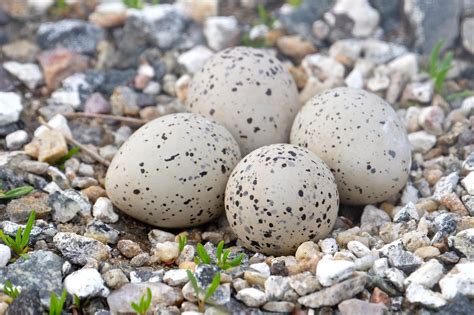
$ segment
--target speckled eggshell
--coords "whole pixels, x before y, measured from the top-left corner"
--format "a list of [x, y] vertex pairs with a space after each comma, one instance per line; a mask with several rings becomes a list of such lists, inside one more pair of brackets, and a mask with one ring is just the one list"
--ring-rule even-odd
[[305, 241], [319, 239], [327, 235], [332, 229], [336, 219], [339, 205], [339, 197], [334, 177], [324, 162], [313, 153], [306, 149], [288, 144], [274, 144], [259, 148], [248, 155], [233, 170], [226, 187], [225, 200], [226, 215], [232, 229], [246, 248], [269, 255], [283, 255], [294, 254], [298, 246]]
[[326, 162], [335, 176], [342, 203], [356, 205], [373, 203], [383, 201], [395, 194], [402, 189], [407, 180], [411, 163], [411, 152], [406, 132], [399, 118], [390, 105], [378, 96], [363, 90], [342, 87], [325, 91], [315, 96], [303, 106], [295, 119], [291, 133], [291, 143], [308, 148], [314, 152]]
[[189, 88], [186, 104], [188, 111], [200, 114], [213, 119], [227, 128], [238, 142], [243, 156], [255, 149], [267, 144], [288, 142], [291, 126], [294, 118], [300, 107], [296, 85], [292, 77], [280, 61], [265, 51], [246, 47], [234, 47], [222, 51], [212, 56], [194, 77]]
[[224, 196], [225, 186], [232, 170], [241, 158], [238, 145], [230, 133], [223, 127], [199, 115], [184, 113], [168, 115], [153, 120], [136, 131], [121, 147], [112, 161], [107, 173], [105, 185], [108, 196], [116, 206], [129, 215], [139, 220], [152, 225], [169, 228], [179, 228], [195, 226], [211, 220], [221, 214], [224, 208]]

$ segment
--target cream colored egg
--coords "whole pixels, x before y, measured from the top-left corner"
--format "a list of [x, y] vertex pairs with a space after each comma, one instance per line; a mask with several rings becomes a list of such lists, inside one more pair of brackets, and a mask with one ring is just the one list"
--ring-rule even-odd
[[383, 201], [395, 194], [403, 188], [408, 178], [411, 162], [411, 151], [406, 132], [398, 116], [389, 104], [375, 94], [362, 90], [342, 87], [325, 91], [315, 96], [303, 106], [295, 119], [291, 133], [291, 143], [297, 145], [305, 147], [314, 152], [326, 162], [335, 176], [342, 203], [358, 205], [379, 202]]
[[298, 246], [305, 241], [319, 239], [327, 235], [332, 229], [338, 213], [339, 197], [334, 177], [324, 162], [313, 153], [306, 149], [288, 144], [274, 144], [259, 148], [248, 155], [236, 166], [231, 175], [227, 184], [225, 196], [226, 215], [232, 229], [246, 248], [270, 255], [283, 255], [294, 254]]
[[194, 77], [188, 92], [186, 103], [188, 111], [200, 114], [213, 119], [227, 128], [238, 142], [243, 156], [261, 146], [273, 143], [288, 142], [292, 122], [300, 106], [296, 86], [292, 77], [280, 61], [263, 50], [246, 47], [236, 47], [224, 50], [211, 57]]
[[116, 206], [129, 215], [139, 220], [152, 225], [169, 228], [178, 228], [195, 226], [209, 221], [221, 214], [224, 208], [224, 196], [225, 186], [232, 170], [240, 159], [240, 153], [238, 145], [230, 133], [223, 127], [199, 115], [184, 113], [164, 116], [148, 123], [136, 131], [121, 147], [112, 161], [107, 173], [105, 186], [108, 196]]

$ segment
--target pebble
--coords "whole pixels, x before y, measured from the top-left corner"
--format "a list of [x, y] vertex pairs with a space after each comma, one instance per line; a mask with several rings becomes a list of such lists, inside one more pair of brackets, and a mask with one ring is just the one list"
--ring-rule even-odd
[[92, 209], [92, 213], [94, 217], [106, 223], [116, 223], [119, 219], [119, 218], [118, 214], [114, 212], [112, 202], [107, 198], [103, 197], [99, 197], [94, 204], [93, 208]]
[[298, 295], [303, 296], [321, 289], [321, 285], [318, 281], [316, 277], [310, 272], [304, 272], [299, 274], [294, 275], [289, 278], [289, 285]]
[[474, 268], [474, 262], [469, 262], [467, 263], [458, 263], [454, 268], [439, 281], [439, 286], [440, 286], [443, 297], [449, 300], [453, 299], [459, 294], [465, 295], [471, 298], [474, 294], [474, 274], [472, 271]]
[[17, 94], [13, 92], [0, 92], [0, 126], [4, 126], [18, 121], [23, 108], [21, 97]]
[[21, 63], [13, 61], [3, 63], [3, 68], [17, 78], [31, 90], [33, 90], [43, 81], [43, 76], [41, 71], [37, 64], [29, 63]]
[[122, 286], [130, 282], [124, 272], [120, 269], [112, 269], [110, 270], [109, 270], [103, 274], [103, 278], [107, 286], [108, 287], [114, 290], [118, 289]]
[[154, 246], [155, 246], [159, 243], [170, 242], [174, 242], [176, 236], [172, 233], [156, 229], [152, 229], [148, 234], [148, 238], [153, 247]]
[[461, 216], [469, 216], [469, 212], [468, 211], [461, 200], [456, 193], [452, 192], [443, 196], [440, 201], [442, 205], [444, 205], [448, 210]]
[[470, 195], [474, 195], [474, 172], [469, 172], [469, 173], [466, 177], [461, 180], [461, 183], [468, 193]]
[[252, 264], [249, 266], [249, 270], [253, 270], [266, 277], [268, 277], [271, 275], [270, 271], [270, 267], [265, 263], [254, 263], [256, 264]]
[[204, 64], [213, 54], [211, 50], [206, 47], [202, 45], [199, 45], [183, 53], [177, 59], [178, 63], [186, 69], [186, 71], [193, 74], [197, 72]]
[[138, 99], [137, 95], [131, 88], [124, 86], [119, 86], [115, 88], [113, 93], [110, 98], [111, 108], [113, 115], [134, 115], [138, 114], [139, 108], [137, 103]]
[[2, 268], [6, 266], [10, 260], [11, 258], [11, 251], [9, 247], [3, 244], [0, 244], [0, 268]]
[[74, 272], [67, 276], [64, 280], [64, 286], [68, 293], [72, 295], [76, 295], [80, 298], [87, 298], [100, 296], [101, 297], [106, 297], [109, 295], [109, 291], [105, 285], [103, 280], [100, 274], [96, 269], [90, 268], [85, 268]]
[[431, 259], [420, 267], [407, 277], [404, 281], [405, 286], [409, 286], [412, 282], [423, 286], [427, 288], [433, 288], [444, 275], [444, 269], [442, 264], [435, 259]]
[[339, 283], [332, 286], [310, 294], [299, 298], [298, 301], [301, 305], [312, 308], [319, 308], [323, 306], [332, 306], [336, 305], [340, 302], [351, 298], [362, 291], [363, 291], [365, 286], [368, 281], [368, 277], [364, 274], [361, 274], [354, 277]]
[[311, 259], [318, 256], [319, 252], [319, 248], [317, 244], [312, 241], [306, 241], [300, 245], [296, 251], [295, 256], [295, 257], [298, 261]]
[[291, 302], [283, 301], [272, 301], [268, 302], [262, 306], [262, 309], [267, 311], [269, 312], [273, 312], [282, 313], [280, 312], [286, 313], [290, 313], [294, 310], [295, 306], [295, 304]]
[[173, 241], [173, 242], [166, 241], [166, 242], [156, 244], [153, 252], [153, 256], [157, 258], [160, 262], [167, 263], [171, 262], [175, 260], [176, 260], [179, 255], [179, 251], [177, 243]]
[[20, 149], [23, 145], [27, 143], [28, 139], [28, 134], [26, 131], [22, 130], [17, 130], [17, 131], [10, 133], [5, 137], [6, 145], [9, 150], [16, 150]]
[[122, 240], [118, 241], [117, 246], [118, 250], [126, 257], [128, 258], [132, 258], [136, 256], [141, 253], [141, 249], [139, 245], [135, 242], [130, 240]]
[[396, 268], [389, 268], [383, 271], [384, 277], [386, 279], [392, 284], [393, 284], [396, 289], [400, 292], [404, 292], [404, 286], [405, 274], [400, 270]]
[[282, 36], [278, 38], [276, 44], [280, 51], [286, 55], [296, 59], [296, 60], [300, 60], [307, 55], [316, 53], [316, 49], [312, 43], [297, 35], [291, 35], [287, 36]]
[[[73, 137], [72, 133], [68, 124], [67, 120], [64, 116], [60, 114], [55, 114], [52, 118], [48, 120], [48, 124], [55, 129], [59, 131], [65, 135], [69, 137]], [[40, 126], [35, 130], [34, 135], [35, 137], [39, 136], [46, 131], [50, 129], [44, 126]]]
[[375, 287], [371, 295], [370, 299], [370, 303], [381, 304], [386, 305], [384, 306], [390, 307], [391, 305], [391, 300], [389, 295], [377, 287]]
[[354, 263], [350, 261], [342, 260], [335, 260], [325, 257], [317, 264], [316, 270], [316, 276], [320, 284], [327, 287], [346, 279], [350, 277], [355, 268]]
[[434, 91], [434, 87], [432, 81], [428, 81], [423, 83], [419, 82], [409, 83], [405, 88], [403, 92], [402, 99], [406, 101], [414, 101], [422, 103], [426, 103], [430, 102], [433, 96]]
[[103, 97], [101, 93], [95, 92], [90, 95], [86, 101], [84, 105], [84, 112], [87, 113], [108, 114], [111, 110], [111, 106], [107, 100]]
[[283, 299], [283, 297], [288, 290], [292, 290], [289, 284], [289, 278], [280, 276], [269, 276], [266, 280], [264, 285], [265, 289], [266, 301], [279, 301]]
[[53, 211], [52, 215], [54, 220], [64, 223], [68, 222], [75, 218], [78, 213], [85, 214], [90, 214], [91, 205], [89, 203], [80, 193], [74, 190], [68, 189], [69, 190], [55, 192], [49, 196], [49, 204]]
[[135, 271], [130, 272], [130, 277], [131, 283], [142, 283], [146, 282], [150, 283], [163, 282], [164, 270], [148, 271], [150, 270], [137, 270]]
[[342, 302], [337, 306], [342, 315], [360, 314], [369, 315], [383, 315], [387, 311], [387, 307], [382, 304], [377, 304], [371, 303], [357, 299], [350, 299]]
[[37, 193], [33, 193], [23, 197], [15, 199], [8, 203], [6, 209], [6, 213], [11, 221], [18, 223], [26, 223], [32, 211], [35, 210], [36, 216], [37, 219], [44, 218], [48, 216], [51, 212], [51, 209], [48, 204], [48, 198], [47, 194], [38, 192]]
[[99, 220], [95, 219], [89, 221], [86, 226], [86, 230], [83, 235], [90, 238], [95, 239], [105, 244], [116, 244], [118, 240], [119, 235], [119, 231], [104, 223]]
[[113, 2], [107, 3], [100, 3], [95, 7], [95, 11], [89, 15], [89, 21], [94, 24], [100, 27], [109, 28], [118, 26], [123, 25], [126, 19], [126, 7], [123, 3], [119, 2]]
[[359, 241], [350, 241], [349, 243], [348, 241], [347, 247], [354, 255], [360, 258], [370, 254], [370, 249]]
[[456, 236], [452, 236], [448, 239], [453, 245], [456, 250], [464, 254], [467, 258], [470, 261], [474, 260], [474, 228], [470, 228], [462, 231], [456, 234]]
[[437, 135], [441, 135], [443, 132], [443, 124], [445, 120], [444, 110], [438, 106], [429, 106], [421, 109], [419, 117], [418, 116], [419, 121], [419, 125], [426, 131], [431, 134]]
[[446, 301], [440, 293], [434, 292], [416, 283], [413, 283], [408, 286], [405, 295], [407, 299], [410, 303], [418, 303], [431, 308], [439, 308], [446, 305]]
[[207, 41], [209, 47], [215, 51], [219, 51], [224, 49], [235, 45], [238, 41], [240, 32], [237, 19], [233, 16], [214, 16], [208, 17], [205, 21], [203, 31]]
[[426, 246], [418, 248], [414, 251], [414, 254], [420, 257], [424, 260], [429, 259], [427, 258], [432, 258], [436, 257], [440, 255], [440, 253], [439, 249], [433, 246]]
[[41, 162], [46, 162], [51, 164], [57, 161], [63, 157], [67, 154], [68, 150], [67, 144], [63, 134], [60, 131], [47, 129], [39, 135], [34, 137], [32, 141], [24, 147], [25, 152], [29, 155], [37, 159]]
[[462, 201], [469, 212], [470, 216], [474, 216], [474, 196], [470, 195], [466, 195], [462, 197]]
[[6, 315], [26, 314], [39, 315], [43, 314], [43, 309], [42, 302], [38, 295], [38, 291], [34, 290], [29, 290], [27, 291], [21, 292], [19, 296], [13, 300], [13, 301], [8, 307]]
[[253, 288], [245, 288], [236, 293], [236, 298], [241, 301], [246, 305], [250, 307], [259, 307], [266, 303], [266, 297], [265, 293], [257, 289]]
[[182, 269], [177, 269], [175, 270], [169, 270], [164, 274], [163, 281], [167, 284], [171, 286], [182, 286], [188, 282], [189, 281], [186, 270]]
[[424, 153], [428, 152], [431, 148], [433, 148], [436, 143], [436, 136], [430, 134], [425, 131], [420, 131], [416, 132], [413, 132], [408, 134], [408, 139], [412, 147], [412, 151], [415, 152], [419, 152]]
[[356, 37], [366, 37], [370, 35], [374, 32], [378, 25], [380, 18], [378, 11], [373, 8], [367, 0], [358, 0], [354, 1], [346, 0], [338, 0], [332, 9], [331, 12], [336, 15], [346, 15], [354, 23], [351, 29], [352, 35]]
[[417, 256], [410, 252], [402, 250], [397, 250], [399, 251], [390, 252], [388, 256], [390, 265], [407, 273], [410, 273], [417, 269], [423, 262], [421, 258]]
[[437, 201], [441, 201], [441, 200], [444, 196], [449, 194], [453, 191], [457, 184], [459, 180], [459, 176], [457, 172], [453, 172], [448, 175], [441, 178], [436, 184], [434, 188], [433, 198]]
[[20, 62], [34, 62], [39, 49], [35, 44], [30, 41], [21, 39], [20, 40], [14, 41], [7, 44], [3, 45], [1, 49], [3, 53], [7, 58]]
[[140, 267], [144, 265], [149, 261], [150, 257], [151, 256], [147, 253], [141, 253], [131, 259], [130, 262], [131, 266], [138, 267]]
[[110, 256], [109, 252], [111, 248], [96, 240], [73, 233], [67, 232], [60, 232], [55, 235], [53, 240], [55, 245], [65, 258], [76, 264], [85, 265], [90, 258], [94, 259], [98, 261], [106, 260]]
[[336, 240], [333, 238], [327, 238], [325, 239], [319, 240], [318, 245], [320, 246], [322, 253], [326, 254], [327, 255], [331, 255], [335, 254], [338, 250], [338, 246]]

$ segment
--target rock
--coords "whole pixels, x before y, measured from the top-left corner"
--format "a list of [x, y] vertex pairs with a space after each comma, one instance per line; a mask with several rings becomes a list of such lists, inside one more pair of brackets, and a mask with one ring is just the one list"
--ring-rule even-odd
[[141, 249], [139, 245], [139, 244], [130, 240], [121, 240], [117, 242], [117, 247], [122, 254], [126, 257], [128, 258], [132, 258], [136, 256], [141, 253]]
[[332, 255], [338, 251], [338, 246], [336, 240], [333, 238], [324, 238], [326, 239], [319, 240], [318, 244], [320, 247], [322, 252], [327, 255]]
[[259, 307], [266, 303], [266, 298], [265, 293], [257, 289], [253, 288], [246, 288], [241, 290], [237, 293], [236, 298], [241, 301], [246, 305], [250, 307]]
[[193, 74], [197, 72], [204, 64], [213, 54], [211, 50], [206, 47], [202, 45], [199, 45], [183, 53], [179, 56], [177, 60], [179, 64], [185, 68], [188, 72]]
[[96, 269], [92, 268], [85, 268], [74, 272], [67, 276], [64, 280], [64, 286], [68, 293], [72, 295], [76, 295], [80, 298], [103, 297], [107, 297], [109, 294], [109, 290], [105, 287], [104, 282], [100, 274]]
[[104, 223], [99, 220], [95, 219], [89, 221], [86, 227], [86, 231], [84, 232], [84, 236], [97, 240], [105, 244], [116, 244], [118, 240], [119, 235], [119, 231]]
[[266, 300], [269, 301], [280, 301], [288, 290], [292, 290], [289, 284], [289, 278], [280, 276], [269, 276], [265, 282], [265, 292]]
[[391, 300], [388, 294], [383, 291], [377, 287], [375, 287], [371, 295], [370, 299], [370, 303], [381, 304], [386, 305], [384, 306], [390, 307], [391, 303]]
[[189, 281], [186, 270], [182, 269], [178, 269], [174, 270], [169, 270], [164, 274], [163, 281], [167, 284], [171, 286], [180, 286], [180, 287], [187, 283]]
[[20, 117], [20, 113], [22, 112], [23, 108], [21, 97], [17, 94], [13, 92], [0, 92], [0, 126], [5, 126], [12, 123], [16, 123]]
[[418, 54], [408, 52], [390, 61], [387, 66], [390, 72], [393, 74], [397, 73], [401, 75], [405, 78], [411, 80], [415, 79], [417, 74], [419, 70], [418, 63]]
[[4, 268], [9, 262], [11, 258], [11, 251], [9, 247], [3, 244], [0, 244], [0, 268]]
[[331, 84], [343, 81], [345, 69], [343, 65], [334, 59], [330, 57], [322, 55], [317, 53], [318, 54], [309, 55], [304, 58], [302, 62], [302, 65], [309, 77], [313, 77], [322, 82], [327, 82]]
[[209, 47], [215, 51], [219, 51], [237, 44], [239, 40], [240, 31], [238, 25], [237, 19], [233, 16], [215, 16], [207, 18], [204, 24], [204, 29], [203, 31], [207, 41]]
[[131, 283], [140, 283], [147, 282], [151, 283], [158, 282], [163, 282], [164, 270], [151, 271], [147, 270], [137, 270], [139, 271], [134, 271], [130, 272], [130, 277]]
[[20, 62], [34, 62], [39, 49], [35, 44], [27, 40], [20, 39], [20, 40], [12, 42], [2, 46], [1, 50], [5, 56], [9, 59], [14, 60]]
[[112, 269], [110, 270], [109, 270], [103, 274], [103, 278], [107, 286], [108, 287], [112, 289], [118, 289], [129, 282], [129, 280], [121, 269]]
[[269, 312], [286, 313], [291, 313], [294, 309], [295, 308], [295, 304], [290, 302], [282, 301], [272, 301], [268, 302], [262, 306], [262, 309]]
[[353, 88], [360, 89], [362, 89], [364, 86], [364, 79], [362, 74], [361, 71], [356, 68], [354, 68], [347, 77], [346, 76], [344, 83], [345, 81], [346, 86]]
[[412, 282], [423, 286], [427, 288], [431, 288], [436, 285], [443, 275], [444, 271], [443, 265], [436, 260], [435, 259], [431, 259], [416, 270], [408, 277], [404, 281], [405, 286], [409, 286]]
[[354, 263], [349, 261], [343, 260], [335, 260], [328, 258], [324, 257], [318, 264], [316, 268], [316, 276], [320, 284], [324, 286], [330, 286], [341, 281], [346, 279], [350, 277], [355, 268]]
[[471, 171], [463, 180], [462, 178], [461, 183], [468, 193], [468, 194], [473, 195], [474, 195], [474, 171]]
[[349, 243], [348, 241], [347, 247], [354, 255], [360, 258], [370, 254], [371, 253], [369, 248], [360, 242], [358, 241], [350, 241]]
[[321, 289], [321, 286], [316, 277], [310, 272], [305, 272], [298, 274], [294, 275], [289, 278], [289, 285], [298, 295], [303, 296]]
[[5, 314], [8, 315], [24, 314], [35, 315], [43, 315], [43, 309], [42, 302], [38, 295], [38, 291], [33, 289], [25, 290], [21, 292], [19, 296], [15, 299], [13, 301], [8, 308]]
[[407, 251], [401, 250], [391, 251], [388, 255], [389, 261], [391, 266], [401, 270], [407, 273], [410, 273], [417, 269], [423, 262], [421, 258]]
[[[62, 258], [52, 252], [48, 251], [39, 250], [28, 253], [28, 259], [21, 258], [5, 267], [0, 269], [0, 283], [4, 283], [6, 280], [10, 280], [13, 285], [21, 287], [23, 291], [35, 290], [42, 303], [37, 302], [35, 306], [37, 308], [40, 304], [49, 305], [50, 295], [53, 291], [60, 295], [62, 288], [62, 266], [64, 262]], [[14, 314], [32, 314], [30, 313], [11, 313]], [[14, 311], [11, 308], [10, 312]]]
[[420, 111], [419, 120], [419, 125], [426, 131], [431, 134], [438, 135], [443, 134], [443, 125], [445, 118], [444, 111], [438, 106], [429, 106], [424, 108]]
[[154, 309], [157, 304], [172, 305], [176, 305], [182, 301], [183, 299], [180, 289], [171, 287], [163, 283], [149, 282], [145, 282], [143, 283], [131, 283], [123, 285], [120, 289], [112, 292], [107, 298], [107, 302], [110, 308], [110, 312], [113, 314], [124, 313], [134, 313], [134, 311], [131, 307], [131, 303], [134, 302], [139, 301], [142, 296], [146, 295], [147, 287], [152, 291], [152, 299], [150, 309]]
[[474, 216], [474, 196], [470, 195], [466, 195], [462, 197], [462, 201], [469, 212], [470, 216]]
[[289, 56], [297, 60], [301, 60], [304, 56], [316, 53], [316, 50], [314, 46], [311, 42], [304, 40], [302, 37], [295, 35], [291, 36], [283, 36], [278, 38], [276, 43], [281, 52], [288, 56]]
[[419, 152], [424, 153], [428, 152], [431, 148], [433, 148], [436, 143], [436, 136], [429, 134], [425, 131], [420, 131], [416, 132], [410, 133], [408, 135], [408, 139], [412, 147], [412, 151], [415, 152]]
[[350, 299], [342, 302], [337, 306], [342, 315], [358, 314], [373, 315], [383, 315], [387, 311], [387, 307], [382, 304], [376, 304], [370, 303], [356, 299]]
[[416, 82], [410, 83], [406, 86], [402, 96], [402, 100], [407, 101], [414, 101], [422, 103], [426, 103], [430, 102], [433, 96], [434, 90], [434, 84], [430, 81], [425, 82]]
[[170, 242], [174, 242], [176, 236], [172, 233], [156, 229], [152, 229], [148, 234], [148, 238], [152, 245], [152, 246], [156, 246], [159, 243]]
[[17, 223], [26, 223], [32, 211], [34, 210], [36, 215], [36, 219], [41, 219], [45, 218], [50, 214], [51, 210], [48, 204], [48, 194], [37, 192], [39, 193], [33, 193], [23, 197], [16, 199], [9, 202], [6, 208], [6, 212], [10, 220]]
[[94, 217], [106, 223], [114, 223], [118, 221], [119, 217], [114, 211], [113, 208], [112, 202], [107, 198], [103, 197], [99, 197], [94, 204], [92, 211]]
[[474, 305], [470, 299], [464, 295], [460, 294], [458, 294], [452, 301], [448, 301], [447, 305], [441, 308], [440, 308], [438, 312], [434, 312], [433, 314], [441, 315], [458, 314], [472, 314], [474, 311]]
[[112, 113], [115, 115], [134, 115], [138, 114], [139, 108], [137, 102], [138, 100], [137, 95], [131, 88], [124, 86], [118, 86], [114, 91], [110, 98]]
[[419, 220], [419, 216], [417, 210], [415, 206], [412, 202], [410, 202], [406, 205], [395, 214], [394, 217], [393, 221], [396, 223], [405, 222], [412, 220], [418, 221]]
[[302, 297], [298, 299], [299, 303], [304, 306], [314, 308], [318, 308], [322, 306], [332, 306], [336, 305], [340, 302], [351, 298], [363, 290], [365, 286], [368, 281], [368, 277], [364, 274], [361, 274], [354, 277], [324, 289], [308, 295]]
[[151, 256], [147, 253], [142, 253], [140, 254], [139, 254], [130, 260], [130, 264], [135, 267], [140, 267], [144, 265], [149, 261], [150, 257]]
[[123, 25], [126, 19], [126, 7], [123, 3], [117, 2], [106, 3], [100, 3], [95, 7], [95, 11], [89, 15], [89, 21], [94, 24], [100, 27], [109, 28]]
[[383, 271], [384, 278], [388, 280], [398, 291], [403, 292], [404, 290], [404, 285], [405, 275], [401, 270], [394, 268], [389, 268]]
[[366, 227], [372, 226], [376, 228], [377, 229], [379, 228], [387, 222], [390, 222], [391, 220], [390, 216], [384, 211], [375, 207], [372, 205], [366, 205], [362, 213], [360, 221], [361, 227], [362, 230]]
[[315, 20], [312, 26], [312, 33], [315, 38], [319, 40], [323, 40], [327, 38], [329, 34], [330, 30], [328, 24], [321, 20]]
[[155, 245], [154, 254], [153, 254], [160, 262], [167, 263], [171, 262], [176, 260], [179, 255], [179, 252], [178, 245], [175, 241], [171, 242], [168, 241], [163, 243], [159, 243]]
[[461, 30], [462, 44], [465, 50], [466, 50], [473, 55], [474, 55], [474, 39], [473, 39], [471, 31], [474, 27], [474, 18], [472, 17], [466, 17], [462, 22], [461, 26]]
[[433, 198], [437, 201], [441, 201], [442, 198], [452, 192], [456, 186], [459, 180], [459, 176], [457, 172], [453, 172], [448, 175], [441, 178], [436, 184], [434, 188]]
[[448, 210], [461, 216], [469, 216], [469, 212], [468, 211], [456, 193], [453, 192], [445, 195], [440, 199], [441, 204], [445, 206]]
[[403, 6], [404, 14], [410, 25], [415, 39], [415, 46], [420, 49], [422, 53], [429, 54], [440, 38], [444, 38], [445, 48], [451, 48], [459, 34], [459, 22], [462, 9], [462, 0], [456, 0], [450, 3], [442, 2], [434, 2], [427, 0], [413, 0]]
[[430, 243], [430, 239], [426, 236], [426, 232], [414, 231], [410, 231], [410, 232], [403, 234], [402, 239], [403, 244], [406, 249], [411, 252], [416, 252], [414, 251], [421, 247], [428, 246]]
[[316, 244], [312, 241], [308, 241], [301, 244], [296, 251], [295, 256], [295, 257], [298, 261], [312, 259], [316, 257], [318, 257], [319, 252], [319, 248], [317, 244]]
[[444, 298], [451, 300], [460, 294], [464, 295], [471, 298], [474, 296], [474, 275], [472, 271], [474, 267], [473, 261], [468, 263], [463, 263], [458, 264], [447, 274], [439, 281], [439, 285]]
[[53, 210], [53, 219], [63, 223], [69, 222], [71, 220], [79, 213], [85, 215], [90, 214], [91, 205], [89, 203], [82, 194], [74, 190], [69, 189], [64, 191], [52, 193], [49, 198], [49, 204]]
[[111, 107], [107, 100], [102, 96], [102, 94], [96, 92], [96, 93], [91, 94], [87, 100], [86, 101], [84, 107], [84, 112], [87, 113], [92, 113], [107, 114], [111, 111]]
[[362, 41], [362, 53], [364, 56], [364, 58], [377, 64], [384, 64], [395, 58], [401, 56], [407, 52], [407, 48], [398, 44], [392, 43], [387, 42], [371, 38]]
[[218, 14], [218, 0], [210, 0], [202, 2], [203, 1], [194, 1], [180, 0], [176, 2], [183, 5], [186, 15], [190, 17], [197, 22], [200, 23], [204, 22], [206, 18], [210, 16], [214, 16]]
[[427, 258], [432, 258], [436, 257], [440, 255], [440, 253], [439, 249], [433, 246], [422, 246], [424, 247], [417, 248], [414, 252], [414, 254], [420, 257], [424, 260], [429, 259]]
[[88, 59], [84, 56], [77, 54], [63, 48], [55, 48], [57, 49], [44, 51], [38, 55], [38, 60], [43, 70], [43, 77], [48, 89], [53, 90], [57, 88], [60, 85], [61, 81], [76, 72], [83, 72], [88, 66]]
[[55, 22], [50, 22], [41, 24], [37, 33], [37, 44], [43, 49], [51, 49], [59, 47], [63, 47], [75, 53], [95, 54], [96, 44], [104, 38], [104, 33], [102, 29], [96, 26], [81, 20], [66, 19]]
[[405, 295], [407, 299], [410, 303], [418, 303], [424, 306], [432, 308], [440, 308], [446, 304], [446, 300], [442, 297], [440, 293], [434, 292], [428, 289], [427, 289], [420, 285], [415, 283], [413, 283], [408, 286]]
[[41, 71], [38, 65], [31, 63], [27, 63], [23, 64], [14, 61], [4, 62], [3, 67], [4, 69], [17, 78], [23, 83], [31, 90], [33, 90], [43, 81], [43, 76]]
[[6, 70], [1, 67], [0, 68], [0, 92], [6, 92], [13, 91], [15, 88], [15, 83], [13, 78], [9, 74]]
[[17, 150], [21, 148], [28, 140], [28, 134], [26, 131], [22, 130], [17, 130], [17, 131], [10, 133], [5, 137], [6, 145], [9, 150]]
[[458, 233], [454, 237], [450, 237], [450, 241], [453, 245], [456, 250], [464, 254], [467, 258], [470, 261], [474, 260], [474, 228], [470, 228], [462, 231]]
[[54, 236], [53, 240], [56, 246], [65, 258], [76, 264], [85, 265], [90, 258], [94, 259], [98, 261], [106, 260], [109, 256], [110, 248], [98, 241], [90, 238], [67, 232], [60, 232]]
[[365, 37], [370, 36], [374, 32], [378, 25], [380, 18], [379, 13], [373, 8], [372, 8], [367, 0], [359, 0], [355, 1], [345, 0], [338, 0], [332, 9], [331, 12], [336, 15], [346, 15], [349, 19], [353, 21], [352, 35], [356, 37]]

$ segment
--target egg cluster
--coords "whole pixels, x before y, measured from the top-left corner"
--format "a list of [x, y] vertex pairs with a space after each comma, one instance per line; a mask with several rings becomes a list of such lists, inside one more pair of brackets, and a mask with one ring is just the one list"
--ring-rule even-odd
[[315, 96], [301, 108], [295, 83], [282, 63], [265, 51], [242, 47], [236, 47], [216, 53], [195, 76], [189, 89], [186, 106], [190, 113], [168, 115], [151, 121], [136, 131], [124, 144], [113, 159], [106, 176], [106, 191], [115, 205], [130, 216], [149, 224], [169, 228], [179, 228], [196, 226], [214, 219], [225, 210], [228, 221], [243, 245], [253, 250], [273, 255], [291, 254], [303, 241], [319, 239], [331, 232], [336, 219], [340, 200], [346, 204], [363, 204], [382, 201], [398, 192], [406, 183], [411, 161], [410, 147], [405, 131], [392, 107], [377, 96], [366, 91], [347, 88], [332, 89]]

